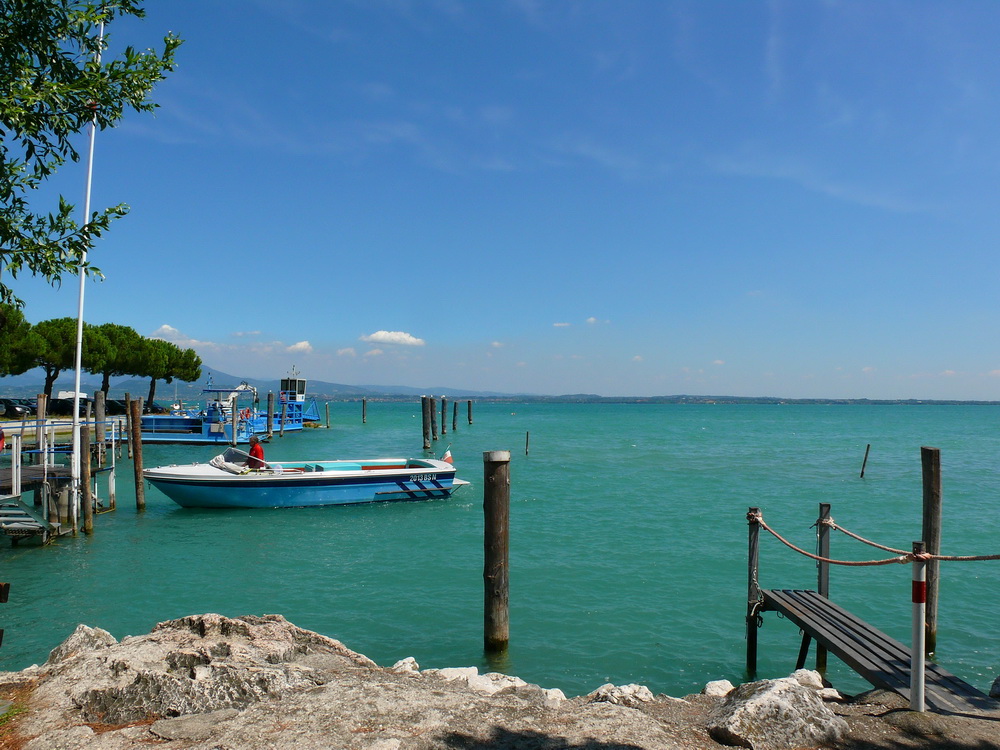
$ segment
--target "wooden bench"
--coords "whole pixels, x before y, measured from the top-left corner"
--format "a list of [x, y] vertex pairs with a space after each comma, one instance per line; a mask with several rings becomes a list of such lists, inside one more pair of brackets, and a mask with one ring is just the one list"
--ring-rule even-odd
[[[910, 649], [813, 590], [788, 590], [760, 589], [762, 597], [761, 611], [778, 611], [803, 631], [804, 637], [797, 668], [802, 668], [810, 637], [814, 639], [876, 687], [890, 690], [910, 699]], [[1000, 704], [970, 685], [931, 662], [927, 662], [925, 670], [925, 704], [938, 712], [962, 713], [999, 709]]]

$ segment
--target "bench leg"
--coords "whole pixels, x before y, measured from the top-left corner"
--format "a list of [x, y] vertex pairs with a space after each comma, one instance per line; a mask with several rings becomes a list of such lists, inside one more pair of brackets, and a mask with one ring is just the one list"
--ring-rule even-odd
[[811, 637], [808, 633], [803, 632], [803, 637], [796, 665], [796, 670], [803, 669], [808, 653]]

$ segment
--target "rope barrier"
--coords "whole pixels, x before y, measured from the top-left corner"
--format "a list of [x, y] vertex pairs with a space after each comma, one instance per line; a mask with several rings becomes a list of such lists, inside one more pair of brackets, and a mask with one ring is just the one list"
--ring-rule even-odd
[[846, 566], [877, 566], [897, 563], [904, 564], [917, 560], [926, 561], [934, 560], [941, 561], [977, 561], [1000, 560], [1000, 554], [960, 556], [948, 555], [934, 555], [927, 553], [921, 553], [917, 554], [884, 546], [866, 539], [837, 525], [832, 519], [823, 520], [819, 522], [838, 530], [861, 542], [898, 555], [898, 557], [877, 560], [849, 561], [826, 558], [809, 552], [791, 543], [770, 527], [763, 519], [762, 512], [747, 514], [748, 521], [756, 522], [765, 530], [792, 550], [812, 559], [830, 564]]

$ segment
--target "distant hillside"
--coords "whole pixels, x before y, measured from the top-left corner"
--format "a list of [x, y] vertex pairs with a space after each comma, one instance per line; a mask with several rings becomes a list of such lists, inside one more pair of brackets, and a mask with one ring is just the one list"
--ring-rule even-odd
[[[629, 396], [604, 397], [594, 394], [541, 395], [537, 394], [510, 394], [499, 392], [451, 388], [443, 386], [425, 387], [374, 385], [348, 385], [308, 379], [308, 395], [322, 401], [349, 401], [362, 399], [390, 401], [414, 401], [422, 395], [446, 396], [451, 399], [471, 399], [502, 402], [677, 404], [749, 404], [782, 405], [822, 404], [829, 405], [885, 404], [914, 405], [1000, 405], [1000, 401], [928, 400], [916, 399], [792, 399], [776, 397], [704, 396], [697, 395]], [[279, 391], [280, 379], [268, 380], [244, 378], [204, 366], [202, 377], [194, 383], [177, 382], [169, 384], [157, 381], [156, 400], [163, 403], [179, 398], [186, 401], [200, 400], [203, 388], [209, 385], [220, 388], [234, 387], [245, 381], [256, 388], [261, 396]], [[29, 397], [42, 392], [44, 381], [42, 371], [38, 369], [19, 376], [0, 377], [0, 396]], [[149, 381], [146, 377], [112, 380], [111, 396], [118, 399], [126, 393], [143, 397], [148, 393]], [[100, 379], [85, 372], [80, 390], [91, 394], [100, 387]], [[74, 378], [71, 371], [57, 379], [54, 391], [72, 390]]]

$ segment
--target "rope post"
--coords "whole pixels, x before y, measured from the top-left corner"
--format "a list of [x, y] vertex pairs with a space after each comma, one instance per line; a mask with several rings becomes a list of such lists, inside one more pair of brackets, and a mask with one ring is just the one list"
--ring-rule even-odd
[[[942, 480], [940, 458], [940, 449], [922, 446], [921, 453], [923, 492], [922, 538], [926, 545], [926, 551], [932, 555], [940, 555], [942, 518]], [[931, 560], [927, 564], [926, 634], [925, 639], [925, 655], [930, 656], [936, 649], [938, 602], [940, 571], [940, 563], [936, 560]]]
[[510, 495], [510, 452], [500, 450], [484, 452], [484, 582], [484, 649], [489, 654], [499, 654], [507, 650], [509, 641], [509, 517]]
[[[830, 519], [830, 503], [819, 503], [819, 520], [817, 524], [817, 553], [819, 557], [830, 559], [830, 527], [828, 523]], [[817, 563], [818, 574], [817, 593], [825, 598], [829, 599], [830, 564], [820, 559]], [[826, 673], [827, 666], [827, 649], [817, 639], [816, 644], [816, 669], [821, 675]]]
[[913, 542], [912, 583], [912, 601], [913, 605], [912, 618], [911, 670], [910, 681], [910, 711], [925, 712], [924, 688], [925, 684], [925, 618], [927, 595], [927, 562], [916, 557], [925, 551], [924, 541]]
[[92, 535], [94, 530], [93, 521], [93, 498], [91, 488], [91, 461], [90, 428], [87, 424], [80, 426], [80, 462], [81, 472], [80, 476], [82, 495], [83, 529], [85, 534]]
[[752, 680], [755, 675], [757, 667], [757, 610], [760, 598], [760, 592], [758, 578], [759, 550], [759, 526], [760, 509], [756, 507], [750, 507], [747, 516], [749, 529], [748, 550], [748, 587], [746, 625], [747, 648], [746, 653], [746, 667], [748, 675]]
[[423, 448], [425, 451], [430, 449], [431, 444], [430, 429], [430, 404], [427, 396], [421, 396], [422, 425], [423, 443]]
[[141, 427], [142, 399], [135, 399], [130, 402], [130, 431], [132, 442], [132, 448], [136, 504], [136, 511], [145, 511], [144, 485], [142, 452]]

